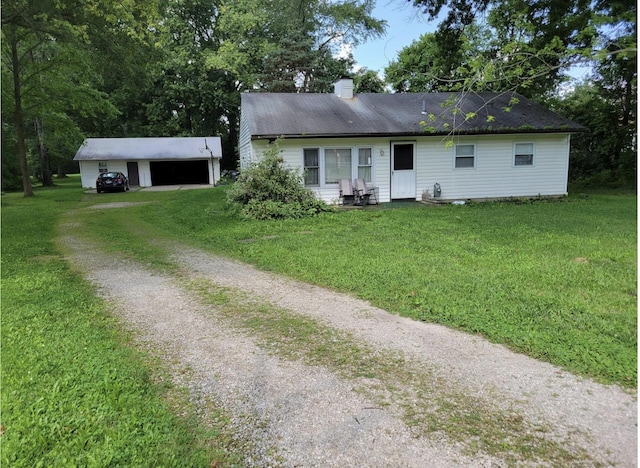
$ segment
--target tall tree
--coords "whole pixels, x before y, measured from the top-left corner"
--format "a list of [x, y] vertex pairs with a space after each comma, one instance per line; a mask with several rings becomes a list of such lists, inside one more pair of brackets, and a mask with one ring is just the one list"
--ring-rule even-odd
[[468, 37], [476, 18], [485, 18], [484, 23], [475, 25], [487, 28], [493, 36], [474, 59], [467, 62], [461, 86], [472, 89], [493, 83], [492, 88], [515, 90], [529, 97], [538, 98], [554, 91], [565, 78], [565, 71], [578, 62], [588, 62], [597, 58], [603, 50], [603, 43], [599, 40], [607, 30], [616, 30], [620, 24], [635, 24], [637, 7], [634, 0], [620, 0], [615, 2], [583, 0], [421, 0], [408, 0], [434, 20], [444, 7], [448, 12], [446, 19], [439, 25], [434, 37], [440, 55], [449, 63], [464, 63], [465, 37]]
[[637, 170], [637, 56], [633, 50], [637, 41], [635, 27], [626, 21], [619, 24], [614, 37], [607, 36], [600, 39], [606, 44], [593, 67], [593, 72], [587, 81], [564, 95], [560, 96], [555, 104], [559, 111], [576, 121], [581, 123], [591, 131], [587, 134], [575, 136], [572, 140], [570, 175], [572, 179], [595, 180], [617, 185], [635, 185]]
[[317, 91], [326, 88], [327, 74], [336, 73], [330, 80], [337, 78], [350, 66], [350, 59], [335, 59], [342, 46], [347, 44], [354, 45], [370, 38], [379, 36], [384, 30], [385, 22], [372, 17], [374, 2], [370, 0], [345, 0], [334, 2], [315, 0], [238, 0], [222, 6], [218, 25], [222, 34], [222, 44], [217, 54], [208, 59], [212, 67], [232, 71], [240, 78], [246, 89], [280, 90], [302, 92]]
[[148, 86], [134, 94], [137, 109], [132, 108], [133, 119], [138, 122], [136, 128], [125, 129], [137, 136], [147, 135], [158, 136], [192, 136], [221, 135], [223, 143], [223, 165], [228, 168], [233, 167], [234, 153], [237, 137], [239, 97], [239, 78], [231, 71], [211, 67], [208, 62], [209, 57], [217, 55], [223, 41], [219, 27], [220, 3], [204, 0], [166, 0], [162, 5], [163, 23], [158, 39], [161, 55], [147, 66]]
[[385, 87], [385, 83], [375, 71], [362, 68], [357, 71], [353, 76], [354, 80], [354, 93], [382, 93], [386, 92]]
[[[129, 0], [110, 2], [91, 0], [43, 0], [36, 2], [25, 0], [4, 0], [2, 4], [2, 50], [3, 98], [10, 97], [9, 102], [3, 101], [3, 117], [8, 116], [10, 107], [12, 120], [3, 128], [3, 134], [10, 130], [15, 131], [18, 157], [20, 164], [24, 196], [33, 196], [29, 165], [27, 156], [29, 128], [34, 128], [31, 134], [39, 134], [42, 147], [46, 149], [45, 137], [50, 133], [46, 131], [51, 115], [76, 113], [86, 115], [102, 110], [113, 112], [107, 96], [98, 89], [99, 77], [96, 76], [92, 61], [92, 39], [107, 30], [132, 38], [143, 36], [149, 31], [149, 20], [153, 15], [152, 3]], [[30, 125], [37, 121], [39, 130]], [[74, 122], [68, 117], [67, 123]]]
[[637, 86], [637, 73], [638, 69], [637, 54], [637, 5], [635, 1], [624, 0], [613, 2], [600, 2], [600, 9], [602, 21], [608, 27], [603, 30], [599, 41], [603, 44], [599, 59], [595, 66], [596, 78], [595, 82], [606, 100], [614, 105], [618, 116], [617, 132], [619, 136], [617, 143], [613, 150], [612, 156], [614, 163], [632, 159], [635, 168], [635, 154], [637, 150], [637, 107], [638, 103]]
[[456, 54], [452, 55], [441, 49], [441, 44], [434, 33], [423, 35], [417, 40], [400, 51], [396, 60], [391, 61], [385, 69], [385, 78], [395, 92], [430, 92], [454, 90], [460, 87], [460, 82], [464, 79], [464, 75], [461, 71], [466, 64], [463, 58], [466, 54], [462, 44], [460, 44]]
[[[460, 37], [455, 54], [451, 52], [450, 45], [444, 48], [436, 33], [425, 34], [411, 44], [400, 51], [396, 60], [392, 61], [385, 70], [385, 79], [396, 92], [423, 92], [456, 91], [468, 88], [478, 91], [486, 90], [499, 91], [501, 84], [495, 80], [494, 71], [489, 59], [493, 52], [493, 35], [488, 27], [474, 23], [465, 27], [465, 32]], [[475, 69], [482, 71], [478, 76], [473, 74]]]
[[[540, 96], [555, 91], [564, 78], [564, 74], [576, 60], [583, 57], [586, 50], [590, 50], [595, 46], [596, 32], [592, 24], [591, 0], [539, 0], [535, 2], [527, 2], [523, 0], [510, 0], [494, 4], [488, 17], [488, 24], [496, 32], [495, 51], [492, 63], [501, 65], [500, 70], [508, 70], [511, 74], [510, 84], [520, 92], [530, 97]], [[505, 72], [495, 78], [504, 80]]]
[[5, 45], [2, 56], [7, 58], [6, 62], [11, 75], [11, 82], [13, 85], [14, 109], [13, 114], [15, 125], [17, 147], [19, 156], [20, 169], [22, 177], [23, 192], [25, 197], [33, 196], [33, 192], [27, 160], [25, 120], [23, 106], [23, 81], [21, 75], [22, 62], [25, 57], [19, 47], [24, 40], [17, 24], [12, 28], [7, 26], [3, 30], [4, 36], [3, 45]]

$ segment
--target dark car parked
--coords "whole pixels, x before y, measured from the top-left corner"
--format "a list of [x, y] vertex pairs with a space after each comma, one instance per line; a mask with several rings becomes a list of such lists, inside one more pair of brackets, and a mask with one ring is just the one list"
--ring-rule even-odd
[[120, 191], [124, 192], [130, 189], [129, 182], [127, 177], [123, 173], [119, 172], [107, 172], [99, 175], [96, 181], [96, 189], [98, 193], [109, 191]]

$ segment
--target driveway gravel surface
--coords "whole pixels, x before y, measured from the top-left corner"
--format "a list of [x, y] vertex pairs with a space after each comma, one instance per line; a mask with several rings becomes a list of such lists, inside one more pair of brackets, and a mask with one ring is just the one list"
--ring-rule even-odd
[[[213, 401], [230, 415], [235, 437], [244, 448], [246, 466], [368, 466], [383, 467], [512, 466], [557, 466], [557, 462], [541, 459], [505, 459], [498, 455], [470, 451], [469, 446], [437, 432], [423, 433], [405, 422], [401, 402], [386, 394], [389, 405], [380, 406], [374, 386], [365, 389], [367, 382], [340, 377], [334, 370], [284, 358], [264, 348], [249, 331], [239, 329], [217, 314], [214, 306], [204, 304], [174, 275], [155, 272], [133, 262], [111, 266], [87, 240], [70, 234], [61, 239], [69, 258], [97, 287], [100, 295], [119, 304], [114, 312], [126, 326], [135, 331], [142, 346], [151, 346], [169, 363], [175, 382], [188, 388], [196, 405], [200, 403], [206, 419], [206, 401]], [[181, 275], [227, 289], [349, 333], [357, 342], [402, 355], [411, 365], [428, 370], [444, 386], [483, 403], [483, 407], [516, 414], [530, 427], [544, 428], [544, 438], [559, 444], [570, 453], [584, 454], [567, 463], [576, 466], [637, 466], [637, 401], [634, 393], [575, 376], [556, 367], [512, 352], [480, 337], [396, 316], [353, 297], [295, 281], [190, 247], [172, 243], [170, 260], [180, 267]]]

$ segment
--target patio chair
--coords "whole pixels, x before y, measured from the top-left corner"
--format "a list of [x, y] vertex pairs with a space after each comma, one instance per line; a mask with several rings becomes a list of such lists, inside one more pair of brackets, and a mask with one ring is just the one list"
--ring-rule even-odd
[[348, 204], [351, 205], [356, 203], [356, 197], [352, 185], [352, 181], [349, 179], [339, 179], [339, 194], [340, 200], [342, 205]]
[[368, 188], [364, 179], [355, 179], [355, 186], [354, 190], [356, 198], [356, 204], [363, 205], [367, 205], [369, 202], [371, 196], [374, 200], [377, 205], [377, 200], [374, 188]]

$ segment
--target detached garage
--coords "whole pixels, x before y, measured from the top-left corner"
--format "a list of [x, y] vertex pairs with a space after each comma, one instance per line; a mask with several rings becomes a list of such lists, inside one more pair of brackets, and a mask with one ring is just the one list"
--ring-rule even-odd
[[222, 156], [221, 137], [198, 137], [154, 138], [147, 138], [90, 138], [85, 140], [74, 157], [79, 163], [83, 187], [95, 188], [95, 181], [99, 174], [105, 172], [123, 172], [129, 179], [130, 185], [144, 187], [164, 185], [215, 184], [220, 178], [220, 160]]

